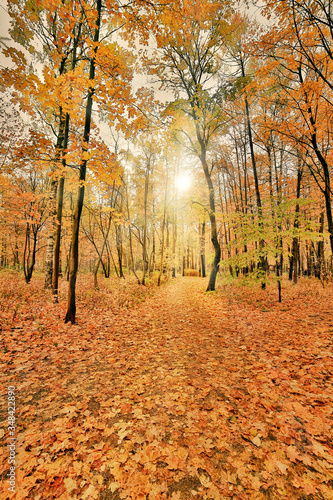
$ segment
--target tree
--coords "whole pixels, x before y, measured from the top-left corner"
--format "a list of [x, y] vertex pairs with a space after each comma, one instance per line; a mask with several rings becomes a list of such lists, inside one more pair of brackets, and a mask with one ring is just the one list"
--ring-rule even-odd
[[269, 57], [267, 69], [270, 79], [274, 74], [279, 86], [283, 91], [283, 98], [287, 103], [285, 115], [279, 125], [280, 132], [296, 143], [296, 148], [303, 151], [303, 155], [309, 168], [324, 196], [328, 228], [330, 235], [331, 252], [333, 252], [333, 219], [331, 201], [331, 177], [330, 169], [331, 147], [331, 121], [333, 109], [332, 90], [333, 60], [330, 48], [332, 41], [332, 17], [330, 2], [324, 2], [320, 0], [300, 2], [296, 0], [289, 2], [284, 0], [273, 6], [272, 2], [267, 0], [266, 5], [283, 24], [278, 27], [274, 24], [271, 29], [262, 39], [263, 47]]
[[88, 146], [89, 142], [92, 116], [92, 110], [93, 98], [95, 90], [94, 85], [97, 49], [100, 35], [101, 17], [102, 5], [101, 0], [97, 0], [96, 9], [95, 26], [93, 38], [93, 48], [91, 58], [89, 71], [88, 92], [85, 113], [85, 118], [81, 159], [79, 170], [79, 185], [75, 210], [74, 215], [72, 228], [71, 249], [69, 272], [68, 307], [65, 319], [65, 323], [70, 322], [74, 325], [76, 314], [76, 282], [78, 269], [79, 247], [79, 229], [84, 197], [86, 175], [88, 156]]
[[189, 2], [178, 12], [173, 14], [161, 27], [161, 32], [156, 35], [156, 40], [160, 62], [155, 64], [150, 62], [150, 70], [159, 77], [164, 88], [173, 90], [176, 100], [168, 107], [167, 111], [177, 113], [188, 117], [195, 128], [193, 136], [184, 129], [175, 129], [176, 139], [190, 149], [200, 160], [207, 184], [210, 210], [209, 214], [211, 229], [211, 239], [215, 253], [208, 284], [207, 291], [214, 290], [221, 256], [221, 250], [218, 237], [215, 210], [215, 191], [212, 179], [212, 172], [214, 167], [209, 158], [209, 150], [211, 139], [225, 126], [226, 118], [223, 112], [222, 85], [218, 80], [218, 72], [222, 65], [224, 38], [227, 32], [231, 29], [232, 17], [231, 7], [205, 2], [198, 5], [195, 0]]
[[[48, 205], [49, 215], [48, 233], [45, 266], [45, 288], [51, 288], [54, 254], [54, 245], [56, 234], [60, 229], [61, 217], [56, 219], [57, 208], [56, 201], [58, 179], [63, 161], [63, 150], [68, 146], [68, 132], [69, 114], [67, 90], [65, 75], [75, 69], [77, 48], [82, 42], [82, 8], [78, 2], [67, 3], [61, 2], [52, 3], [24, 2], [18, 0], [10, 3], [9, 10], [12, 20], [12, 26], [11, 35], [14, 41], [18, 42], [30, 53], [30, 57], [43, 64], [43, 82], [24, 58], [22, 53], [11, 47], [4, 50], [5, 55], [11, 56], [17, 67], [14, 71], [4, 71], [6, 79], [10, 81], [19, 92], [20, 106], [33, 117], [36, 113], [55, 137], [55, 152], [53, 161], [50, 165], [51, 186]], [[62, 189], [62, 180], [58, 181]]]
[[[50, 141], [34, 130], [30, 128], [11, 150], [7, 158], [10, 168], [4, 176], [4, 180], [2, 197], [4, 202], [4, 214], [6, 221], [6, 225], [14, 225], [14, 229], [17, 236], [24, 231], [24, 235], [22, 263], [26, 283], [30, 282], [35, 266], [37, 253], [40, 241], [40, 235], [47, 219], [47, 204], [50, 187], [49, 179], [44, 170], [44, 162], [50, 159], [51, 147]], [[18, 241], [16, 238], [14, 258], [15, 263], [19, 262]]]

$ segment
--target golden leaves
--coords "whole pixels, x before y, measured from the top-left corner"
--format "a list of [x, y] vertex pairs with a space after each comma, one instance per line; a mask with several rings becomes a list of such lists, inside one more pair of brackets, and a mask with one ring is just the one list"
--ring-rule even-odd
[[2, 50], [4, 55], [7, 57], [11, 58], [13, 62], [17, 67], [18, 70], [22, 70], [26, 65], [27, 63], [26, 58], [23, 53], [24, 52], [20, 51], [13, 47], [7, 47]]
[[87, 489], [84, 492], [81, 497], [84, 500], [91, 498], [94, 499], [98, 499], [99, 497], [99, 493], [97, 489], [92, 485], [89, 485]]
[[68, 494], [72, 494], [71, 493], [75, 488], [76, 490], [77, 484], [76, 482], [72, 477], [68, 477], [64, 479], [64, 481], [65, 487]]
[[286, 474], [287, 473], [288, 465], [278, 460], [276, 460], [275, 464], [278, 469], [282, 474]]

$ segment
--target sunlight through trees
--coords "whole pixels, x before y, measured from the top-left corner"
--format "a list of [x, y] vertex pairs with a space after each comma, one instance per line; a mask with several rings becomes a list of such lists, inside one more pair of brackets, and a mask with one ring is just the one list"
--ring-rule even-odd
[[[333, 223], [331, 200], [332, 126], [332, 95], [331, 13], [322, 2], [253, 2], [249, 12], [231, 2], [154, 2], [136, 1], [126, 4], [113, 0], [74, 2], [27, 2], [16, 0], [7, 4], [12, 27], [1, 47], [6, 63], [0, 73], [3, 96], [0, 112], [1, 154], [1, 216], [0, 267], [22, 269], [28, 284], [36, 271], [45, 273], [45, 288], [51, 288], [57, 302], [59, 279], [69, 279], [67, 320], [75, 324], [77, 272], [92, 272], [95, 289], [101, 272], [106, 278], [113, 274], [123, 279], [131, 273], [139, 283], [162, 282], [178, 275], [209, 275], [207, 291], [215, 291], [216, 281], [230, 276], [261, 282], [263, 289], [270, 280], [276, 281], [281, 301], [281, 281], [287, 277], [295, 282], [301, 275], [316, 276], [323, 284], [332, 271]], [[255, 6], [260, 20], [249, 17]]]

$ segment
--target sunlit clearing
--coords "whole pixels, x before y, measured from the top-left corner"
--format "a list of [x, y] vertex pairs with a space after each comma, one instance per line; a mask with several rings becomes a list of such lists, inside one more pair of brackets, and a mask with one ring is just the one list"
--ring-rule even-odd
[[177, 181], [177, 185], [178, 191], [184, 191], [188, 190], [191, 186], [191, 179], [188, 175], [184, 174], [180, 174], [182, 175], [179, 175]]

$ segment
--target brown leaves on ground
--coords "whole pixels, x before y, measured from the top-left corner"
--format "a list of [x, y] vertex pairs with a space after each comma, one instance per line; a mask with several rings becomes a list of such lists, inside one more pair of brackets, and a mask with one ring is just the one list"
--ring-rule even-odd
[[[78, 325], [65, 325], [62, 321], [66, 304], [42, 303], [46, 293], [30, 286], [24, 289], [7, 278], [7, 285], [2, 283], [2, 312], [4, 317], [1, 386], [5, 398], [8, 385], [16, 385], [17, 449], [17, 490], [15, 496], [2, 489], [1, 498], [34, 499], [97, 499], [102, 500], [139, 499], [271, 499], [333, 499], [332, 382], [332, 351], [333, 325], [331, 310], [333, 295], [331, 285], [323, 289], [315, 282], [305, 281], [286, 290], [283, 304], [276, 303], [276, 290], [261, 291], [230, 287], [220, 288], [217, 293], [204, 294], [205, 281], [197, 278], [181, 278], [153, 291], [128, 282], [110, 291], [91, 292], [82, 281]], [[19, 295], [15, 309], [11, 311], [6, 301], [11, 293]], [[3, 452], [1, 471], [4, 480], [8, 469], [7, 455]], [[5, 432], [1, 440], [6, 447], [6, 414], [3, 410], [2, 417]]]

